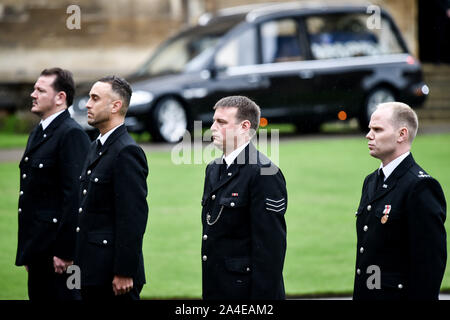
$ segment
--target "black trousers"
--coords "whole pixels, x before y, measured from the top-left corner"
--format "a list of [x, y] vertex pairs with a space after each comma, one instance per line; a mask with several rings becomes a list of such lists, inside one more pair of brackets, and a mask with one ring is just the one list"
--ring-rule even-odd
[[112, 286], [112, 282], [111, 284], [102, 286], [82, 286], [81, 291], [81, 296], [83, 301], [101, 301], [108, 300], [125, 301], [140, 300], [140, 293], [142, 289], [143, 285], [135, 285], [131, 291], [125, 294], [115, 296]]
[[28, 265], [28, 295], [30, 300], [35, 301], [56, 301], [81, 300], [80, 290], [74, 289], [70, 290], [67, 286], [67, 280], [70, 275], [66, 273], [61, 274], [55, 273], [53, 265], [53, 256], [46, 256], [34, 261]]

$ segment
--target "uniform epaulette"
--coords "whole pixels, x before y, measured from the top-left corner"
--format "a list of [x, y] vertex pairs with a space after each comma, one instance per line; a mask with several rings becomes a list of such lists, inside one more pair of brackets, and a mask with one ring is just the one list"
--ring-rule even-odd
[[418, 177], [421, 178], [431, 178], [431, 176], [427, 174], [426, 175], [423, 171], [419, 171], [418, 173]]

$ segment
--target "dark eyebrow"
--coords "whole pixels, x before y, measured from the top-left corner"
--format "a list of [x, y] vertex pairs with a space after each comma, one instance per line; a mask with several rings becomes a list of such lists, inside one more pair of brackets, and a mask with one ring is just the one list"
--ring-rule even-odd
[[94, 93], [90, 93], [90, 97], [93, 98], [98, 97], [96, 98], [100, 97], [98, 95]]

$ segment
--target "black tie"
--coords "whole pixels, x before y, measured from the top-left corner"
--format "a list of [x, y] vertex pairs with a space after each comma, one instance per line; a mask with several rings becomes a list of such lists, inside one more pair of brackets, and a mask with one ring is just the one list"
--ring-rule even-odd
[[226, 176], [227, 168], [227, 164], [224, 158], [222, 160], [222, 164], [219, 166], [221, 166], [220, 169], [220, 174], [219, 179], [221, 180]]
[[101, 139], [97, 139], [96, 153], [99, 154], [100, 150], [102, 146], [102, 144], [100, 140]]
[[384, 173], [382, 169], [379, 169], [378, 172], [377, 180], [377, 184], [376, 189], [379, 189], [384, 183]]

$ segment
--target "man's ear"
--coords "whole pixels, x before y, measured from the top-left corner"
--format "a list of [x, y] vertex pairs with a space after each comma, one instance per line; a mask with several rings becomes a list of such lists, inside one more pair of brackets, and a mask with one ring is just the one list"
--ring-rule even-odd
[[57, 93], [55, 97], [55, 103], [58, 107], [66, 104], [67, 98], [66, 93], [63, 91], [61, 91]]
[[249, 120], [244, 120], [241, 124], [242, 129], [245, 131], [246, 131], [250, 130], [251, 126], [251, 124]]
[[408, 127], [401, 127], [398, 132], [398, 135], [397, 142], [401, 143], [409, 140], [409, 132], [407, 128]]
[[116, 100], [112, 102], [113, 106], [112, 105], [111, 113], [116, 114], [114, 113], [119, 113], [122, 108], [123, 107], [122, 102], [121, 100]]

